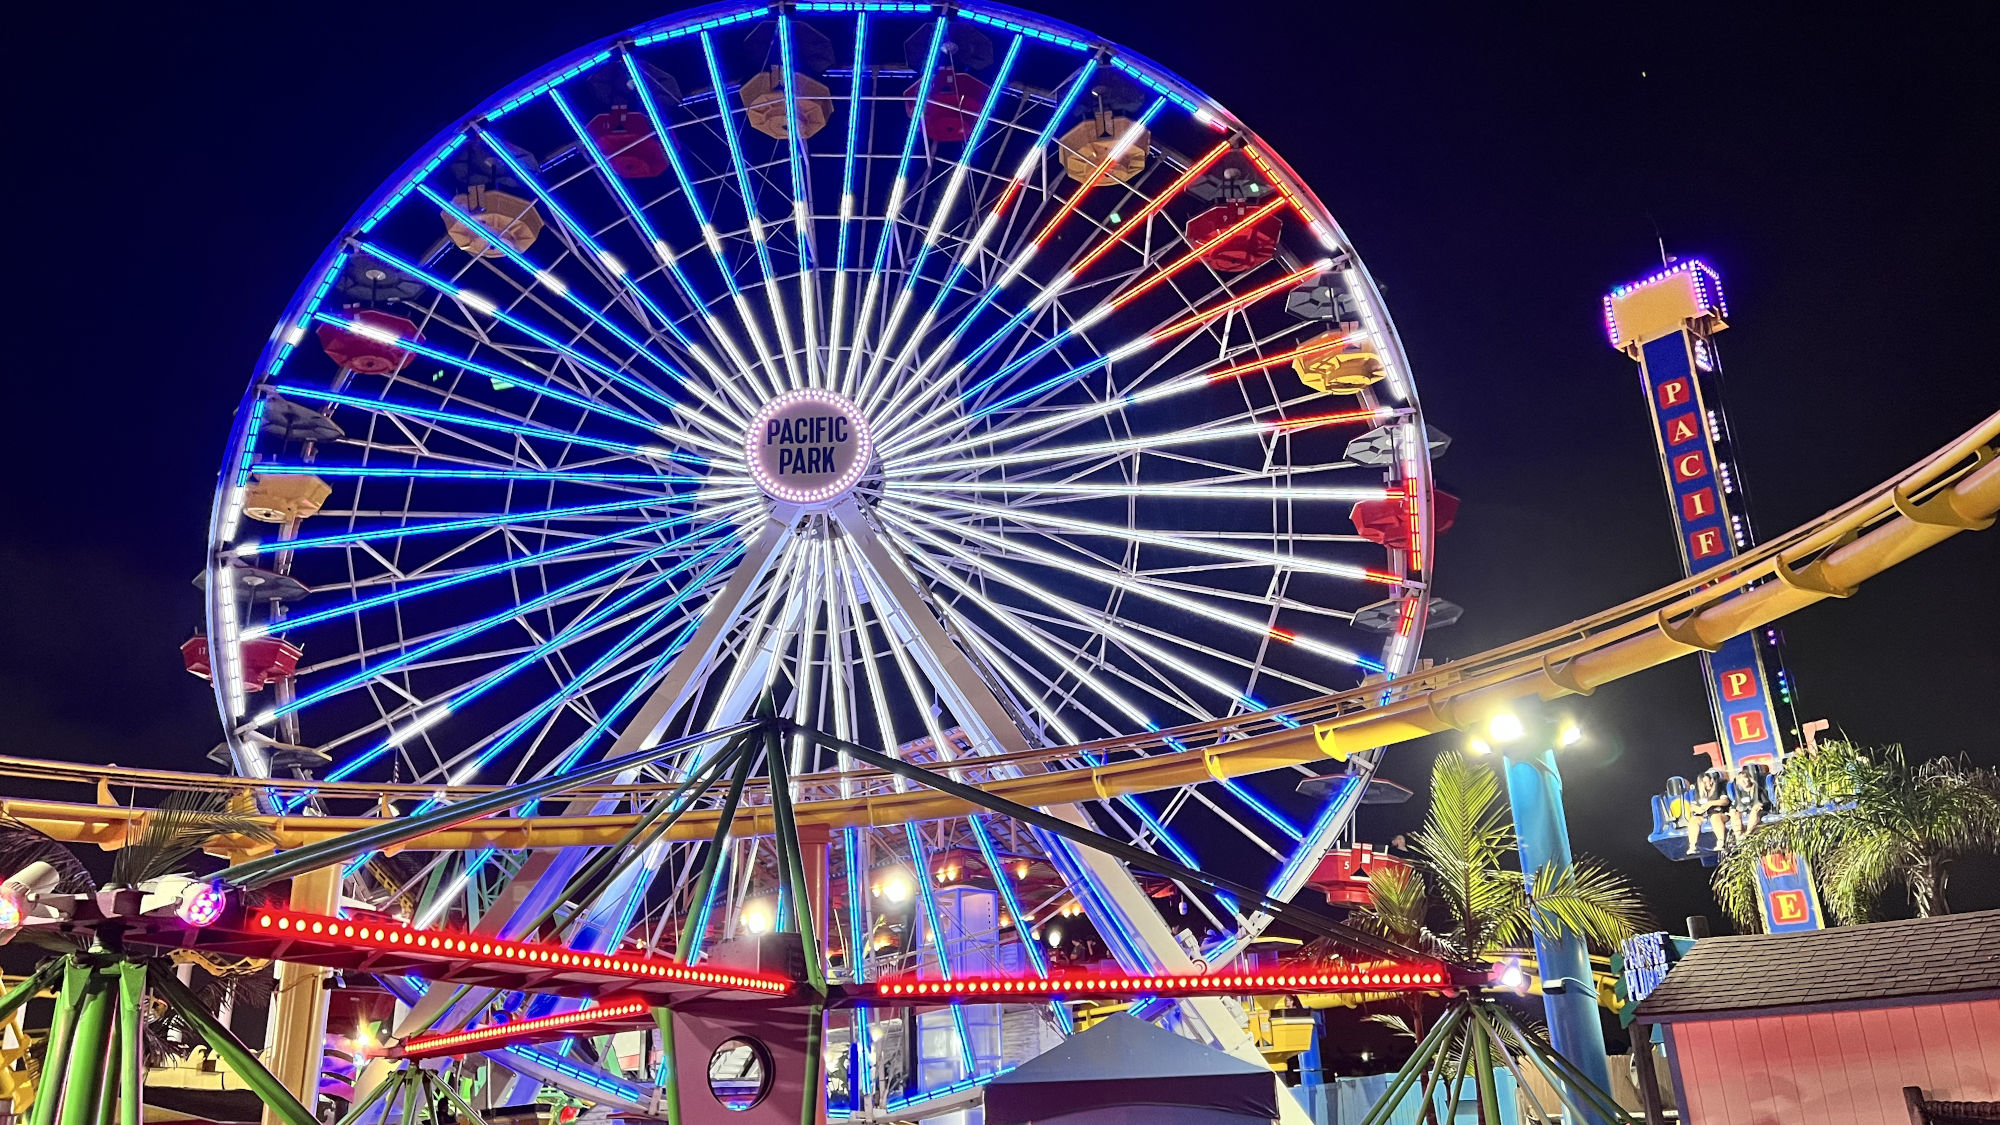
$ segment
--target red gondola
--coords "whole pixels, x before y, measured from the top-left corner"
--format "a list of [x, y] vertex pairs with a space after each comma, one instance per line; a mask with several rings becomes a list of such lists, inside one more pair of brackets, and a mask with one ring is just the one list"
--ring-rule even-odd
[[1369, 845], [1363, 844], [1353, 848], [1334, 849], [1328, 852], [1308, 879], [1306, 884], [1324, 893], [1331, 905], [1366, 905], [1371, 901], [1369, 872], [1393, 868], [1409, 868], [1407, 861], [1375, 850]]
[[591, 141], [618, 175], [628, 178], [653, 178], [664, 174], [669, 168], [668, 157], [658, 138], [651, 133], [649, 123], [644, 116], [630, 112], [626, 106], [616, 106], [610, 112], [597, 115], [585, 127]]
[[[243, 686], [245, 691], [257, 691], [270, 681], [292, 676], [303, 651], [285, 640], [272, 637], [259, 637], [241, 642]], [[211, 660], [209, 638], [198, 635], [185, 642], [181, 647], [185, 668], [192, 674], [208, 680], [211, 676]]]
[[[944, 70], [936, 75], [923, 111], [923, 132], [931, 142], [963, 142], [967, 139], [990, 94], [989, 86], [968, 74], [953, 70]], [[916, 98], [922, 91], [922, 81], [904, 90], [907, 113], [917, 113]]]
[[410, 353], [389, 340], [394, 339], [421, 340], [415, 324], [406, 318], [374, 309], [349, 310], [347, 318], [359, 327], [354, 329], [322, 322], [315, 333], [328, 356], [341, 366], [365, 374], [386, 374], [397, 370], [408, 360]]
[[1190, 221], [1187, 228], [1187, 238], [1192, 247], [1205, 249], [1201, 259], [1215, 270], [1222, 272], [1244, 272], [1271, 260], [1275, 255], [1283, 223], [1278, 211], [1274, 209], [1247, 225], [1240, 225], [1264, 204], [1245, 201], [1234, 201], [1220, 204], [1205, 211]]
[[[1410, 545], [1410, 523], [1405, 497], [1393, 495], [1384, 499], [1363, 501], [1354, 505], [1350, 515], [1358, 533], [1365, 539], [1395, 550], [1406, 550]], [[1459, 501], [1454, 495], [1441, 491], [1433, 491], [1431, 507], [1433, 534], [1440, 535], [1452, 526]]]

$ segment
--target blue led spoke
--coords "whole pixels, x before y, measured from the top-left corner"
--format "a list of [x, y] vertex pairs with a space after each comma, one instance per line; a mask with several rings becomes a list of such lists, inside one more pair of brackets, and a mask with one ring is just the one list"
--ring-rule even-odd
[[[972, 158], [982, 140], [1008, 82], [1022, 43], [1022, 38], [1016, 35], [993, 77], [989, 95], [985, 100], [963, 147], [955, 174], [961, 174], [970, 166]], [[935, 250], [935, 241], [927, 238], [920, 247], [905, 282], [905, 292], [914, 291], [920, 282], [920, 274], [929, 256]], [[939, 199], [940, 212], [934, 216], [934, 226], [945, 218], [942, 208], [946, 200]]]
[[[944, 207], [955, 202], [956, 189], [941, 194], [927, 235], [920, 244], [889, 322], [883, 333], [883, 344], [871, 364], [868, 380], [872, 381], [889, 354], [889, 344], [894, 337], [922, 278], [922, 272], [936, 246], [947, 214]], [[965, 141], [951, 178], [953, 185], [961, 184], [1007, 85], [1023, 40], [1015, 35], [994, 77], [988, 94]], [[895, 372], [919, 343], [923, 332], [931, 324], [928, 313], [896, 357], [890, 371]]]
[[299, 538], [282, 542], [282, 549], [290, 551], [348, 545], [384, 539], [399, 539], [435, 533], [477, 529], [514, 524], [527, 525], [546, 520], [557, 520], [667, 505], [673, 498], [663, 496], [539, 510], [398, 526]]
[[[668, 158], [687, 204], [700, 229], [701, 237], [730, 295], [732, 303], [762, 362], [768, 367], [770, 360], [760, 329], [749, 311], [747, 302], [722, 251], [720, 240], [697, 193], [673, 134], [660, 111], [635, 60], [628, 53], [625, 62], [644, 109]], [[747, 378], [752, 366], [725, 336], [723, 342], [733, 361]], [[718, 88], [716, 95], [719, 113], [727, 123], [729, 119], [725, 88]], [[692, 290], [676, 261], [662, 253], [683, 287]]]
[[[528, 375], [490, 366], [441, 348], [427, 342], [398, 337], [393, 342], [395, 347], [495, 380], [517, 386], [532, 393], [628, 423], [652, 433], [670, 432], [661, 424], [558, 388], [546, 382], [547, 376], [531, 369]], [[352, 331], [359, 328], [356, 322], [317, 312], [314, 320]], [[455, 288], [425, 276], [426, 282], [433, 282], [445, 293], [464, 299]]]
[[[505, 667], [474, 684], [442, 705], [446, 710], [458, 710], [542, 659], [546, 654], [562, 646], [700, 562], [702, 558], [732, 541], [724, 538], [657, 575], [612, 602], [600, 606], [570, 624]], [[460, 782], [475, 775], [496, 755], [513, 744], [519, 734], [540, 717], [554, 711], [591, 682], [597, 672], [649, 635], [653, 627], [683, 601], [684, 593], [669, 600], [648, 619], [571, 680], [571, 690], [559, 694], [516, 722], [514, 734], [495, 743], [480, 755], [469, 768], [459, 771]], [[325, 776], [327, 780], [341, 780], [365, 767], [410, 737], [392, 732], [386, 739], [361, 754], [348, 759]], [[441, 799], [434, 796], [416, 811], [420, 814]], [[304, 801], [308, 793], [294, 799], [292, 807]]]
[[850, 889], [848, 897], [850, 935], [848, 964], [850, 980], [859, 983], [865, 980], [865, 957], [869, 935], [865, 932], [866, 910], [865, 900], [857, 890], [865, 885], [860, 867], [859, 835], [855, 828], [845, 828], [843, 832], [847, 885]]
[[564, 482], [621, 483], [663, 485], [677, 484], [700, 485], [709, 482], [705, 477], [631, 473], [595, 472], [568, 470], [432, 469], [389, 466], [259, 463], [255, 468], [260, 475], [316, 476], [342, 478], [361, 478], [547, 481]]
[[716, 532], [717, 525], [694, 530], [629, 559], [622, 559], [544, 594], [506, 607], [421, 646], [406, 650], [374, 666], [355, 673], [341, 680], [273, 708], [259, 720], [266, 721], [296, 712], [450, 647], [489, 628], [562, 601], [577, 592], [609, 579], [620, 571], [639, 566], [693, 540]]
[[[1098, 64], [1094, 57], [1085, 62], [1039, 132], [1031, 151], [1040, 152], [1049, 146], [1059, 125], [1066, 120], [1077, 99], [1086, 87]], [[925, 363], [926, 369], [948, 358], [957, 344], [982, 313], [998, 296], [999, 286], [989, 286], [933, 350], [932, 359]], [[924, 319], [933, 321], [954, 292], [960, 279], [976, 258], [971, 252], [972, 242], [968, 240], [935, 295]], [[902, 401], [899, 395], [889, 403], [892, 410]], [[911, 380], [910, 387], [921, 387], [922, 380]]]
[[849, 394], [859, 394], [863, 389], [859, 383], [864, 330], [870, 319], [886, 271], [896, 225], [908, 187], [909, 167], [921, 136], [924, 118], [923, 109], [928, 103], [937, 69], [937, 60], [942, 46], [947, 20], [940, 16], [935, 22], [919, 83], [916, 110], [911, 116], [888, 202], [883, 212], [875, 255], [855, 324], [854, 344], [843, 379]]
[[377, 665], [274, 708], [263, 715], [262, 722], [281, 718], [326, 700], [414, 663], [504, 623], [553, 605], [622, 571], [629, 571], [695, 538], [716, 532], [716, 526], [703, 526], [639, 554], [634, 558], [621, 558], [610, 565], [547, 593], [465, 625], [428, 644], [409, 649]]
[[[746, 221], [779, 341], [780, 351], [793, 387], [799, 385], [799, 375], [790, 337], [789, 320], [777, 285], [755, 191], [734, 119], [734, 111], [726, 95], [728, 86], [722, 75], [711, 36], [704, 31], [701, 42], [716, 97], [717, 108], [746, 215]], [[791, 98], [791, 75], [787, 71], [784, 96], [789, 104]]]
[[1122, 914], [1097, 883], [1068, 840], [1039, 828], [1031, 828], [1034, 837], [1063, 877], [1065, 885], [1076, 895], [1109, 944], [1120, 965], [1131, 971], [1151, 971], [1156, 967], [1147, 946], [1131, 932]]
[[[933, 878], [929, 864], [929, 859], [914, 821], [905, 821], [905, 829], [916, 869], [915, 878], [928, 922], [933, 950], [937, 958], [941, 979], [952, 980], [953, 975], [939, 912], [931, 885]], [[976, 1075], [978, 1068], [964, 1016], [963, 1004], [955, 999], [950, 1006], [959, 1040], [963, 1070], [968, 1077]]]
[[1200, 865], [1190, 851], [1136, 798], [1128, 794], [1120, 794], [1117, 799], [1120, 803], [1133, 810], [1152, 832], [1155, 838], [1166, 846], [1171, 853], [1185, 866], [1199, 870]]
[[[581, 366], [643, 396], [670, 406], [678, 405], [644, 380], [637, 379], [575, 349], [499, 308], [491, 302], [470, 293], [373, 243], [362, 243], [359, 247], [364, 253], [416, 278], [432, 288], [456, 299], [548, 347]], [[399, 341], [397, 345], [420, 354], [429, 354], [423, 346], [410, 341]], [[649, 429], [660, 430], [659, 423], [645, 423]], [[616, 334], [620, 331], [606, 323], [606, 328]], [[632, 342], [635, 350], [650, 355]]]
[[[497, 235], [484, 239], [488, 245], [497, 247], [545, 288], [551, 289], [590, 320], [679, 384], [688, 384], [689, 377], [627, 331], [606, 319], [591, 305], [546, 269], [535, 264]], [[635, 378], [607, 367], [602, 373], [634, 391], [671, 408], [678, 408], [680, 404], [645, 380]], [[480, 226], [471, 214], [428, 186], [421, 186], [418, 190], [458, 222], [473, 227]], [[504, 156], [541, 200], [567, 225], [572, 222], [510, 156], [504, 144], [496, 140], [489, 148]], [[553, 347], [562, 348], [553, 338], [522, 326], [518, 326]], [[572, 231], [573, 236], [591, 246], [596, 245], [579, 231]], [[499, 319], [499, 312], [488, 313]], [[606, 253], [601, 250], [594, 251], [602, 256]]]
[[[664, 670], [665, 666], [692, 634], [699, 621], [699, 613], [670, 642], [648, 671], [636, 679], [625, 695], [558, 761], [555, 772], [566, 772], [580, 756], [589, 743], [608, 729], [614, 716], [636, 699], [641, 692], [652, 685]], [[704, 587], [709, 578], [734, 562], [742, 555], [746, 545], [738, 542], [731, 550], [688, 584], [684, 592], [688, 596]], [[676, 604], [686, 599], [678, 594]]]
[[802, 323], [806, 337], [805, 356], [809, 385], [817, 385], [817, 335], [816, 284], [809, 183], [803, 139], [800, 135], [791, 16], [782, 14], [778, 21], [778, 35], [785, 78], [784, 93], [787, 124], [787, 143], [792, 186], [794, 240], [797, 246], [799, 294]]
[[[523, 566], [537, 565], [627, 539], [685, 524], [697, 518], [692, 512], [658, 521], [606, 533], [512, 559], [479, 567], [457, 574], [421, 582], [404, 588], [287, 618], [279, 625], [286, 632], [310, 625], [471, 582]], [[246, 630], [246, 636], [261, 635], [254, 630]]]
[[[1002, 867], [995, 848], [979, 816], [975, 814], [967, 818], [986, 865], [1037, 975], [1044, 978], [1048, 977], [1048, 967], [1040, 945], [1034, 938], [1030, 926], [1023, 914], [1007, 872]], [[1051, 1006], [1066, 1035], [1074, 1030], [1066, 1005], [1054, 1002]], [[858, 885], [850, 879], [850, 886]]]
[[[976, 419], [1011, 407], [1090, 373], [1108, 366], [1114, 361], [1115, 355], [1104, 355], [1054, 375], [1036, 384], [973, 411], [972, 417]], [[980, 385], [981, 389], [990, 384], [990, 379]]]
[[[710, 369], [724, 391], [730, 386], [690, 338], [676, 326], [674, 319], [645, 292], [619, 262], [591, 237], [586, 228], [557, 203], [550, 192], [501, 143], [490, 146], [545, 203], [563, 225], [607, 271], [616, 275], [623, 290], [634, 296], [691, 355]], [[658, 254], [660, 240], [645, 221], [617, 175], [608, 166], [601, 152], [560, 94], [552, 89], [549, 95], [578, 137], [579, 145], [594, 160]], [[721, 404], [685, 374], [656, 357], [649, 350], [602, 318], [564, 285], [557, 290], [568, 301], [676, 380], [683, 387], [713, 409], [721, 409]], [[547, 277], [522, 256], [509, 254], [525, 268], [536, 272], [538, 280]], [[705, 312], [691, 290], [683, 293], [698, 314]], [[738, 406], [750, 405], [739, 399]]]
[[861, 98], [864, 75], [868, 73], [865, 64], [865, 51], [868, 17], [864, 11], [856, 15], [855, 47], [851, 71], [850, 99], [843, 168], [839, 223], [838, 227], [828, 353], [829, 385], [833, 383], [832, 373], [838, 365], [849, 271], [848, 256], [850, 228], [854, 210], [854, 178], [861, 111]]
[[1303, 841], [1304, 834], [1287, 819], [1253, 791], [1229, 778], [1222, 778], [1218, 781], [1224, 789], [1253, 810], [1295, 842]]
[[[349, 395], [296, 385], [273, 387], [274, 392], [293, 398], [303, 398], [351, 406], [373, 412], [418, 418], [479, 429], [487, 429], [602, 449], [641, 458], [666, 452], [626, 443], [595, 438], [542, 425], [478, 417], [388, 400]], [[681, 452], [673, 459], [708, 464], [707, 458]]]

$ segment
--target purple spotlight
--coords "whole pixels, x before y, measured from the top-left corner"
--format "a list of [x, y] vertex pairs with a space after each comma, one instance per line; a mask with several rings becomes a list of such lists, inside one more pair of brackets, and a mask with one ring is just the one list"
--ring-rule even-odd
[[220, 919], [228, 904], [228, 893], [218, 884], [193, 885], [184, 891], [176, 911], [176, 916], [187, 925], [199, 928], [210, 926]]

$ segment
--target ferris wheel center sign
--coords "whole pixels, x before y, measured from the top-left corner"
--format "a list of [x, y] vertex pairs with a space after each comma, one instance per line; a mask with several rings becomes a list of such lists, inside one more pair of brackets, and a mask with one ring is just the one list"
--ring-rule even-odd
[[808, 389], [788, 392], [769, 401], [752, 420], [745, 434], [745, 456], [754, 478], [767, 495], [788, 503], [814, 505], [831, 503], [846, 495], [865, 472], [873, 455], [872, 436], [858, 408], [846, 398], [828, 391]]

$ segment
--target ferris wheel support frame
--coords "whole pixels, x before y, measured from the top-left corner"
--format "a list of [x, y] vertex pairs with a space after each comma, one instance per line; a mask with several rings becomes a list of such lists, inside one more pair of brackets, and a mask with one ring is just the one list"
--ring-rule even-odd
[[[850, 497], [834, 508], [833, 514], [913, 635], [912, 654], [923, 664], [934, 685], [951, 688], [960, 698], [951, 701], [953, 713], [962, 724], [978, 726], [975, 734], [1006, 754], [1030, 750], [1027, 737], [985, 679], [981, 677], [907, 573], [895, 561], [860, 505]], [[1077, 896], [1094, 923], [1108, 933], [1121, 932], [1135, 936], [1134, 951], [1143, 950], [1148, 964], [1125, 964], [1128, 970], [1179, 974], [1193, 971], [1196, 967], [1129, 871], [1110, 855], [1091, 849], [1070, 848], [1065, 841], [1055, 841], [1094, 892]], [[1215, 997], [1181, 1000], [1180, 1009], [1212, 1043], [1234, 1056], [1263, 1064], [1255, 1043], [1227, 1001]], [[1090, 827], [1083, 810], [1072, 803], [1044, 810], [1079, 827]], [[1294, 1103], [1283, 1119], [1290, 1125], [1308, 1120]]]

